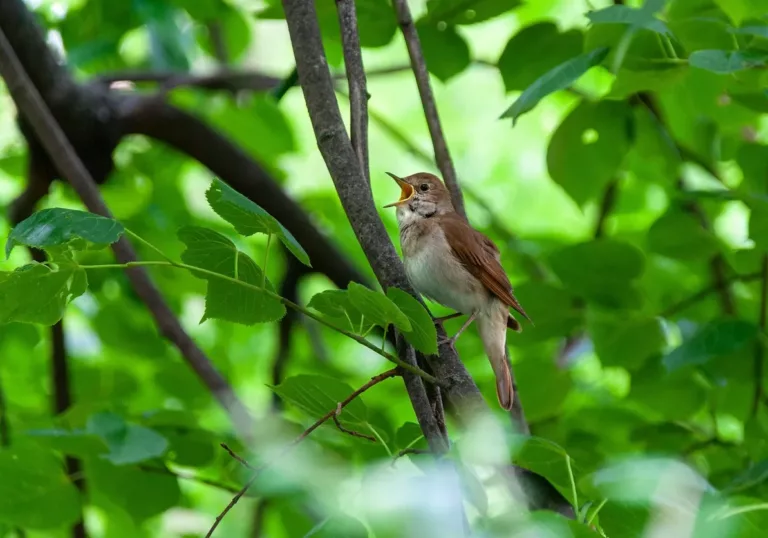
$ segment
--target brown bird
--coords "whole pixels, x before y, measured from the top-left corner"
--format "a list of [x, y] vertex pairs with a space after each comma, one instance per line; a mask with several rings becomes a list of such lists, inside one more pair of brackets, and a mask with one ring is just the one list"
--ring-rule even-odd
[[500, 261], [500, 251], [489, 238], [472, 228], [466, 220], [455, 211], [448, 191], [440, 179], [430, 173], [418, 173], [402, 178], [388, 173], [401, 187], [400, 200], [384, 207], [397, 207], [396, 212], [406, 273], [411, 283], [418, 292], [436, 302], [457, 311], [451, 315], [436, 319], [437, 323], [462, 315], [469, 315], [468, 319], [454, 336], [440, 343], [448, 342], [452, 345], [469, 325], [476, 320], [483, 346], [495, 373], [498, 400], [502, 408], [510, 410], [513, 404], [514, 392], [509, 365], [506, 354], [506, 327], [521, 332], [520, 323], [509, 314], [510, 307], [531, 321], [513, 294], [513, 289]]

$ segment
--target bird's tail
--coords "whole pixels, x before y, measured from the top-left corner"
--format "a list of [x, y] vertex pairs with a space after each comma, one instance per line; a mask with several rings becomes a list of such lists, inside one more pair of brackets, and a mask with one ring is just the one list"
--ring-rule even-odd
[[492, 312], [484, 313], [478, 316], [477, 322], [478, 328], [485, 352], [490, 362], [496, 378], [497, 396], [501, 407], [506, 410], [512, 410], [514, 395], [514, 389], [509, 364], [506, 353], [506, 333], [508, 314], [506, 307], [496, 309]]

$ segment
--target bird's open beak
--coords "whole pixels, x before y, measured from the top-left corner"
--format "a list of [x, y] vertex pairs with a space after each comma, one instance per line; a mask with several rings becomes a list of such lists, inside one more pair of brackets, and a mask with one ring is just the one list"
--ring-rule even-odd
[[400, 205], [408, 201], [414, 196], [415, 190], [413, 186], [403, 180], [392, 173], [385, 172], [397, 182], [401, 189], [401, 193], [400, 198], [397, 202], [391, 203], [384, 206], [386, 208]]

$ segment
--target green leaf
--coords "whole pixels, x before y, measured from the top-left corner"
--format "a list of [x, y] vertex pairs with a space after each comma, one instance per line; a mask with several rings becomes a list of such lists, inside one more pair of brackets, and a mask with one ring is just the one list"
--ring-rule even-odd
[[650, 30], [663, 35], [671, 35], [671, 32], [664, 22], [654, 16], [652, 12], [646, 9], [638, 9], [623, 5], [613, 5], [600, 10], [588, 12], [586, 16], [593, 24], [604, 24], [608, 23], [625, 24], [638, 28], [642, 28]]
[[[561, 414], [563, 405], [570, 394], [574, 383], [569, 372], [555, 363], [551, 358], [531, 357], [526, 352], [526, 358], [514, 364], [515, 379], [520, 395], [521, 401], [525, 401], [526, 419], [532, 422], [537, 422], [555, 418]], [[538, 319], [534, 318], [537, 322], [536, 328], [538, 329]]]
[[745, 491], [768, 481], [768, 460], [763, 460], [749, 466], [749, 467], [739, 474], [727, 485], [726, 490], [730, 493]]
[[761, 67], [765, 66], [768, 59], [768, 53], [756, 51], [737, 51], [715, 50], [699, 50], [692, 53], [689, 58], [689, 62], [691, 66], [713, 72], [719, 74], [728, 74], [757, 67]]
[[525, 518], [519, 518], [506, 528], [509, 536], [553, 538], [594, 538], [598, 536], [588, 525], [570, 519], [556, 512], [544, 510], [531, 511]]
[[548, 71], [527, 88], [513, 104], [502, 114], [502, 118], [512, 118], [514, 124], [521, 115], [533, 109], [538, 103], [542, 99], [553, 92], [567, 88], [577, 80], [592, 67], [601, 63], [608, 53], [609, 48], [600, 48], [573, 58]]
[[674, 371], [687, 366], [705, 364], [714, 358], [737, 352], [757, 337], [759, 329], [753, 324], [745, 321], [732, 319], [712, 321], [703, 327], [682, 344], [664, 357], [663, 362], [669, 371]]
[[610, 91], [606, 99], [625, 99], [632, 95], [642, 91], [660, 91], [672, 86], [684, 83], [685, 78], [689, 71], [687, 64], [682, 66], [677, 66], [662, 70], [648, 70], [638, 71], [627, 69], [620, 69], [617, 74]]
[[435, 23], [417, 22], [416, 27], [421, 43], [426, 64], [429, 72], [444, 82], [457, 75], [469, 66], [471, 60], [469, 47], [464, 39], [453, 26], [442, 27]]
[[51, 326], [61, 319], [67, 304], [87, 290], [87, 277], [85, 271], [76, 265], [62, 264], [55, 268], [40, 264], [32, 263], [21, 267], [12, 272], [0, 272], [0, 324], [12, 322], [35, 323]]
[[628, 399], [634, 404], [643, 406], [648, 419], [656, 421], [664, 420], [675, 421], [684, 421], [702, 409], [707, 402], [708, 392], [693, 376], [691, 371], [681, 370], [670, 372], [666, 370], [659, 360], [647, 360], [641, 369], [632, 373], [631, 390]]
[[59, 208], [43, 209], [35, 213], [17, 225], [8, 237], [5, 250], [8, 257], [16, 244], [45, 250], [51, 247], [65, 246], [77, 250], [83, 250], [87, 248], [102, 248], [116, 242], [124, 232], [123, 226], [117, 221], [87, 212]]
[[565, 289], [551, 284], [530, 280], [515, 288], [515, 295], [535, 322], [535, 330], [526, 330], [508, 339], [509, 345], [518, 346], [523, 346], [537, 343], [573, 332], [583, 322], [583, 311], [576, 306], [576, 297]]
[[[235, 279], [260, 288], [263, 281], [267, 290], [274, 293], [274, 289], [269, 281], [263, 278], [263, 273], [250, 257], [239, 251], [229, 239], [218, 233], [201, 227], [187, 226], [179, 230], [178, 237], [187, 247], [180, 257], [187, 264]], [[276, 321], [285, 316], [285, 308], [280, 300], [262, 290], [246, 287], [230, 281], [192, 271], [195, 276], [208, 281], [205, 313], [201, 322], [210, 319], [219, 319], [247, 325]]]
[[398, 329], [404, 332], [409, 332], [413, 330], [410, 322], [408, 316], [402, 312], [394, 302], [382, 293], [373, 290], [354, 282], [350, 282], [348, 289], [350, 302], [367, 318], [375, 324], [383, 328], [393, 325]]
[[168, 448], [168, 441], [155, 431], [145, 427], [127, 423], [119, 416], [113, 413], [101, 412], [89, 418], [86, 428], [87, 433], [100, 436], [105, 442], [110, 451], [101, 457], [118, 466], [135, 464], [163, 456]]
[[752, 25], [739, 28], [729, 28], [729, 31], [735, 34], [740, 35], [745, 35], [767, 39], [768, 39], [768, 26], [763, 26]]
[[[582, 206], [590, 200], [601, 196], [608, 184], [614, 180], [629, 150], [632, 137], [633, 117], [631, 108], [624, 102], [609, 101], [591, 102], [584, 101], [573, 110], [560, 125], [551, 138], [547, 152], [547, 166], [551, 178], [563, 188], [576, 203]], [[589, 174], [584, 174], [583, 170], [589, 170]]]
[[366, 334], [374, 324], [364, 318], [363, 314], [352, 304], [349, 298], [349, 294], [347, 290], [327, 290], [313, 296], [308, 303], [309, 307], [314, 309], [325, 315], [325, 317], [338, 326], [356, 334]]
[[[251, 27], [247, 18], [240, 10], [231, 8], [224, 2], [217, 2], [215, 15], [212, 19], [204, 22], [214, 22], [220, 26], [220, 33], [229, 62], [234, 62], [246, 53], [251, 43]], [[198, 34], [198, 45], [210, 56], [216, 56], [213, 44], [213, 38], [207, 26], [201, 25]], [[192, 2], [184, 2], [184, 8], [189, 10], [198, 0]]]
[[[561, 34], [556, 24], [549, 22], [541, 22], [522, 29], [509, 40], [497, 63], [498, 68], [501, 74], [507, 91], [522, 91], [532, 84], [539, 78], [562, 63], [572, 58], [573, 52], [583, 49], [583, 34], [577, 30], [570, 30]], [[529, 53], [533, 50], [538, 51], [534, 56]]]
[[427, 0], [427, 19], [434, 23], [442, 22], [449, 24], [473, 24], [483, 22], [496, 17], [510, 11], [521, 4], [521, 0]]
[[566, 288], [598, 304], [611, 308], [634, 308], [640, 305], [640, 298], [633, 282], [642, 275], [645, 263], [643, 253], [632, 245], [617, 240], [601, 239], [566, 247], [553, 253], [550, 257], [551, 266]]
[[424, 449], [428, 448], [422, 429], [418, 424], [411, 422], [407, 422], [397, 430], [395, 439], [397, 448], [401, 450], [409, 448], [415, 448]]
[[80, 518], [80, 496], [75, 486], [65, 474], [60, 458], [51, 451], [30, 443], [24, 443], [13, 447], [0, 449], [0, 522], [26, 529], [53, 529], [73, 524]]
[[[301, 409], [314, 419], [318, 419], [334, 409], [355, 391], [351, 386], [336, 379], [324, 376], [314, 375], [299, 375], [288, 378], [279, 385], [272, 388], [283, 400], [296, 406]], [[351, 429], [368, 427], [368, 410], [361, 397], [357, 397], [346, 406], [338, 418], [343, 425]]]
[[65, 454], [80, 457], [95, 457], [108, 451], [105, 441], [97, 435], [78, 429], [71, 430], [60, 428], [52, 428], [50, 429], [42, 429], [30, 430], [24, 433], [29, 436], [35, 439], [38, 443], [47, 447]]
[[750, 204], [749, 227], [749, 236], [755, 243], [755, 247], [763, 251], [768, 251], [768, 202], [760, 201], [754, 201]]
[[661, 216], [649, 229], [647, 238], [649, 249], [654, 252], [672, 258], [686, 260], [707, 260], [719, 251], [719, 245], [715, 236], [709, 231], [704, 229], [695, 217], [688, 212], [673, 209]]
[[[569, 502], [574, 503], [567, 459], [568, 455], [562, 447], [551, 441], [539, 437], [527, 436], [518, 436], [512, 442], [512, 462], [516, 465], [545, 477]], [[575, 473], [577, 468], [571, 459], [571, 469]], [[578, 477], [574, 476], [574, 480], [578, 481]]]
[[234, 226], [235, 230], [241, 235], [248, 236], [258, 233], [275, 235], [296, 258], [304, 264], [311, 267], [310, 261], [306, 252], [290, 232], [286, 229], [273, 217], [256, 204], [218, 179], [215, 179], [206, 193], [206, 197], [213, 210], [221, 217]]
[[614, 315], [590, 312], [588, 328], [596, 353], [604, 366], [619, 366], [632, 370], [636, 369], [653, 355], [661, 353], [666, 343], [666, 339], [661, 321], [657, 318], [626, 316], [619, 317]]
[[431, 316], [424, 306], [416, 299], [405, 291], [392, 287], [387, 290], [387, 296], [399, 309], [408, 319], [412, 329], [411, 331], [402, 331], [405, 338], [416, 350], [429, 355], [437, 353], [437, 334], [435, 326]]

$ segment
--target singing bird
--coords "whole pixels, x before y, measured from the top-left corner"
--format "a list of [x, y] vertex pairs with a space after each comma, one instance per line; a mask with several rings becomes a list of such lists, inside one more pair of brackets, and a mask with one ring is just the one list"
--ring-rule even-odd
[[506, 350], [506, 329], [510, 328], [519, 333], [522, 329], [519, 323], [509, 312], [510, 307], [530, 321], [528, 316], [513, 294], [513, 289], [500, 261], [499, 249], [489, 238], [471, 227], [467, 221], [455, 211], [448, 191], [440, 179], [429, 173], [418, 173], [402, 178], [387, 172], [401, 187], [400, 200], [384, 207], [395, 207], [405, 268], [409, 281], [418, 292], [436, 302], [458, 312], [435, 320], [439, 323], [460, 315], [469, 315], [468, 319], [454, 336], [445, 340], [452, 345], [472, 322], [476, 321], [481, 340], [496, 377], [497, 397], [502, 408], [510, 410], [513, 404], [514, 390]]

